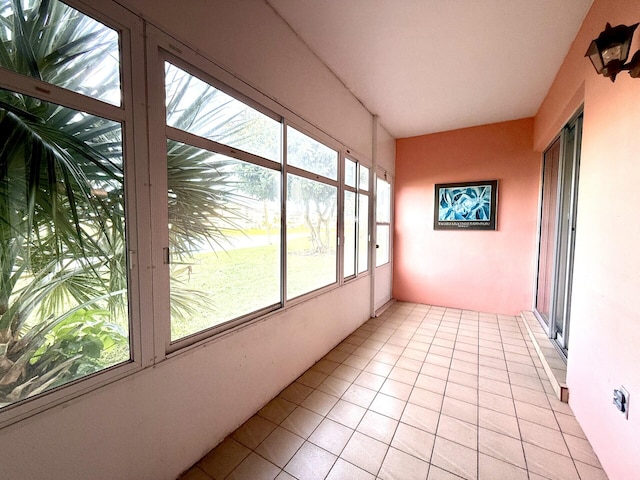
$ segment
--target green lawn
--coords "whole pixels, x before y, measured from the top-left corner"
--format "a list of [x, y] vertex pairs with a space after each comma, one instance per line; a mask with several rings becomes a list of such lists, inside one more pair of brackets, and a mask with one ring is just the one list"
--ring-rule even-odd
[[[206, 293], [207, 302], [194, 302], [195, 314], [186, 318], [172, 317], [172, 341], [271, 305], [280, 304], [280, 274], [279, 245], [261, 246], [235, 249], [219, 253], [202, 253], [193, 258], [190, 276], [182, 266], [174, 266], [176, 270], [182, 269], [184, 272], [180, 275], [181, 287]], [[298, 238], [289, 241], [288, 270], [287, 278], [289, 299], [334, 282], [336, 277], [335, 266], [335, 253], [319, 254], [308, 254], [310, 245], [307, 238]], [[179, 283], [173, 282], [172, 288], [178, 287]]]

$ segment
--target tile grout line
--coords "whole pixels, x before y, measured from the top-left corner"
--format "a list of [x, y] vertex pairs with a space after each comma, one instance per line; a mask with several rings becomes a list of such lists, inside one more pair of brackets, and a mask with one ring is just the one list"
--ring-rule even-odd
[[509, 369], [509, 365], [506, 360], [506, 356], [504, 353], [504, 338], [502, 334], [502, 329], [499, 329], [500, 339], [501, 343], [503, 346], [503, 354], [505, 358], [505, 364], [510, 393], [515, 415], [516, 415], [516, 423], [518, 427], [519, 440], [522, 453], [524, 461], [525, 469], [528, 478], [530, 478], [530, 472], [529, 468], [528, 459], [524, 447], [524, 443], [521, 429], [520, 424], [520, 418], [518, 415], [518, 411], [516, 407], [511, 380], [511, 372]]
[[[285, 469], [298, 454], [306, 443], [335, 457], [323, 478], [328, 479], [339, 460], [371, 474], [371, 472], [348, 460], [341, 456], [357, 432], [366, 437], [381, 443], [386, 447], [375, 475], [377, 479], [390, 453], [392, 445], [412, 396], [422, 375], [432, 378], [422, 371], [427, 364], [447, 369], [444, 381], [440, 373], [433, 377], [444, 382], [444, 389], [442, 393], [433, 436], [433, 443], [428, 461], [402, 449], [398, 451], [428, 464], [427, 480], [431, 474], [437, 438], [441, 438], [467, 448], [467, 443], [456, 437], [456, 441], [437, 436], [441, 425], [444, 405], [448, 397], [467, 404], [466, 393], [458, 389], [459, 394], [465, 396], [446, 396], [449, 386], [468, 387], [470, 378], [464, 377], [468, 373], [475, 371], [476, 459], [476, 478], [480, 479], [480, 386], [481, 378], [498, 382], [491, 377], [491, 371], [486, 372], [487, 376], [481, 376], [481, 349], [495, 350], [493, 337], [498, 337], [500, 344], [501, 359], [505, 370], [511, 402], [514, 410], [521, 451], [524, 461], [524, 469], [529, 479], [534, 472], [529, 472], [529, 461], [524, 448], [525, 441], [522, 434], [521, 422], [526, 420], [518, 415], [514, 388], [518, 386], [518, 394], [520, 399], [528, 389], [538, 393], [538, 388], [532, 387], [526, 377], [537, 378], [547, 406], [541, 406], [542, 398], [537, 398], [535, 402], [521, 399], [521, 403], [544, 409], [553, 414], [554, 423], [571, 460], [576, 478], [582, 478], [577, 463], [567, 441], [567, 434], [583, 440], [578, 434], [573, 435], [573, 429], [565, 433], [560, 423], [559, 414], [573, 417], [570, 413], [558, 410], [552, 405], [548, 390], [532, 355], [530, 347], [523, 334], [521, 325], [513, 322], [516, 317], [496, 314], [491, 315], [487, 328], [483, 328], [480, 312], [475, 312], [475, 318], [465, 317], [465, 310], [444, 308], [434, 311], [434, 306], [428, 305], [426, 310], [418, 309], [419, 304], [410, 303], [410, 308], [394, 308], [383, 319], [370, 318], [334, 347], [273, 398], [267, 405], [278, 397], [290, 403], [295, 407], [277, 423], [269, 418], [261, 416], [259, 412], [253, 414], [276, 426], [252, 449], [243, 443], [233, 440], [249, 452], [224, 478], [230, 478], [239, 466], [249, 458], [252, 453], [277, 468], [279, 476], [282, 472], [295, 477]], [[302, 443], [281, 468], [257, 452], [259, 447], [279, 428], [302, 438]], [[350, 430], [349, 437], [336, 455], [310, 439], [325, 421], [329, 420]], [[385, 441], [358, 430], [369, 412], [386, 417], [396, 422], [389, 440]], [[282, 425], [298, 408], [306, 409], [321, 418], [318, 423], [304, 438]], [[364, 412], [353, 428], [328, 417], [339, 401], [363, 408]], [[367, 407], [343, 398], [354, 385], [374, 392], [371, 402], [367, 402]], [[383, 406], [384, 414], [370, 408], [378, 397], [382, 399], [388, 397], [404, 403], [396, 421], [395, 407], [389, 410]], [[357, 380], [364, 372], [382, 377], [383, 381], [376, 390], [357, 384]], [[295, 402], [280, 396], [284, 391], [296, 383], [305, 388]], [[344, 366], [357, 370], [357, 374], [349, 381], [342, 377], [333, 375], [337, 369]], [[386, 374], [366, 370], [374, 362], [386, 365], [390, 368]], [[390, 381], [409, 386], [408, 395], [405, 401], [406, 389], [394, 390], [394, 384], [390, 383], [389, 390], [382, 391], [385, 385]], [[417, 335], [429, 336], [428, 346], [425, 351], [410, 344], [414, 341], [426, 344], [422, 338], [416, 339]], [[469, 369], [469, 345], [475, 346], [475, 368]], [[344, 362], [356, 356], [366, 362], [361, 366], [355, 367]], [[338, 399], [327, 410], [323, 407], [324, 395]], [[308, 404], [317, 410], [302, 405], [307, 399], [317, 392], [321, 394], [312, 401], [322, 403]], [[327, 391], [319, 389], [330, 378], [339, 380], [345, 384], [326, 385]], [[192, 468], [208, 478], [214, 478], [196, 462]], [[326, 358], [333, 351], [342, 353], [340, 362]], [[489, 453], [489, 456], [514, 467], [522, 468], [508, 460], [497, 457]], [[527, 369], [518, 365], [527, 366], [526, 358], [532, 362], [535, 374], [530, 374]], [[598, 469], [602, 472], [602, 468], [588, 461], [579, 463]], [[437, 384], [431, 389], [425, 389], [431, 394], [438, 394], [439, 388]], [[422, 357], [421, 365], [418, 371], [413, 369], [418, 367], [407, 360], [412, 360], [418, 362]], [[520, 351], [519, 342], [523, 342], [527, 352], [526, 357]], [[542, 428], [551, 428], [534, 420], [527, 420]], [[398, 376], [393, 373], [398, 368], [413, 373], [410, 377], [403, 371], [399, 371]], [[360, 350], [364, 356], [354, 353], [360, 348], [376, 351], [372, 354], [366, 350]], [[504, 411], [486, 406], [489, 410], [506, 415]], [[310, 371], [314, 372], [303, 380], [308, 383], [297, 382]], [[428, 430], [407, 424], [411, 427], [430, 434]], [[531, 445], [546, 451], [547, 445], [542, 447], [535, 443]], [[489, 428], [493, 432], [501, 435], [512, 436]], [[490, 365], [496, 362], [490, 362], [483, 367], [490, 368], [498, 368]], [[405, 355], [410, 350], [415, 350], [414, 356]], [[343, 345], [351, 345], [347, 349], [337, 350]], [[454, 419], [464, 423], [468, 422], [456, 416]], [[428, 362], [429, 354], [437, 363]], [[438, 357], [448, 357], [447, 361], [437, 360]], [[547, 477], [546, 471], [542, 474], [535, 473], [541, 477]], [[475, 322], [475, 328], [469, 328], [471, 321]], [[483, 340], [492, 343], [480, 346]], [[437, 467], [443, 471], [454, 473], [442, 467]], [[450, 341], [454, 342], [451, 347], [447, 346]], [[495, 395], [503, 397], [497, 390]], [[454, 369], [455, 380], [451, 378]], [[411, 383], [406, 382], [415, 376]], [[328, 363], [317, 366], [323, 361]], [[455, 337], [452, 331], [455, 325]], [[434, 374], [439, 370], [431, 370]], [[453, 340], [447, 337], [453, 335]], [[226, 438], [232, 438], [233, 433]], [[565, 458], [565, 454], [558, 454]]]
[[[578, 478], [582, 477], [581, 476], [576, 463], [576, 459], [575, 459], [567, 441], [565, 433], [562, 428], [559, 421], [555, 411], [552, 407], [549, 401], [548, 394], [543, 383], [543, 389], [549, 405], [549, 409], [553, 415], [557, 425], [564, 444], [566, 448], [573, 465]], [[527, 344], [527, 348], [535, 366], [535, 357], [531, 354], [531, 350]], [[541, 381], [540, 372], [536, 365], [536, 371]], [[522, 326], [518, 324], [520, 330], [524, 338], [524, 333], [522, 333]], [[539, 447], [547, 450], [549, 450], [545, 447]], [[525, 341], [526, 344], [526, 338]]]
[[[415, 388], [422, 368], [417, 372], [416, 379], [411, 386], [411, 390], [403, 408], [398, 421], [392, 437], [389, 446], [381, 464], [378, 474], [379, 474], [389, 452], [392, 447], [391, 443], [392, 443], [394, 439], [399, 427], [402, 422], [402, 418], [406, 409], [412, 394]], [[412, 340], [415, 336], [417, 332], [423, 324], [426, 317], [431, 308], [424, 313], [420, 322], [420, 326], [418, 326], [410, 338], [403, 350], [403, 353], [407, 349]], [[431, 462], [424, 462], [427, 463], [427, 478], [428, 478]], [[421, 461], [425, 461], [420, 458], [410, 454], [406, 452], [403, 452]], [[431, 343], [428, 350], [425, 353], [425, 360], [431, 347], [432, 343]], [[434, 435], [434, 445], [435, 443], [435, 433]], [[422, 362], [424, 366], [425, 361]], [[400, 357], [402, 358], [402, 353]]]
[[[445, 381], [445, 391], [442, 396], [442, 399], [438, 413], [438, 422], [437, 420], [434, 436], [434, 441], [430, 458], [431, 459], [428, 471], [427, 479], [431, 473], [431, 469], [433, 465], [433, 456], [435, 452], [435, 448], [438, 437], [438, 431], [440, 426], [440, 422], [442, 417], [442, 410], [444, 406], [444, 402], [446, 397], [446, 390], [448, 387], [449, 379], [451, 372], [451, 365], [453, 361], [453, 351], [450, 359], [448, 367], [447, 377]], [[447, 310], [445, 308], [433, 338], [441, 328], [444, 317]], [[449, 471], [443, 468], [438, 466], [439, 468], [452, 474], [454, 473]], [[431, 343], [429, 350], [431, 350]], [[457, 338], [457, 332], [456, 335]], [[455, 341], [454, 344], [455, 347]]]
[[480, 363], [479, 359], [480, 353], [479, 337], [480, 325], [480, 319], [478, 314], [477, 327], [478, 343], [476, 351], [476, 356], [477, 366], [476, 371], [477, 375], [476, 396], [476, 400], [477, 404], [476, 409], [477, 424], [476, 429], [476, 441], [477, 463], [476, 467], [477, 469], [477, 478], [480, 479]]
[[[346, 442], [339, 455], [338, 455], [334, 464], [337, 463], [337, 459], [339, 458], [346, 462], [351, 464], [358, 468], [363, 469], [361, 470], [366, 471], [359, 466], [352, 463], [347, 460], [344, 459], [340, 456], [344, 450], [351, 439], [352, 439], [356, 432], [373, 439], [378, 440], [374, 438], [369, 436], [362, 432], [358, 432], [358, 428], [366, 415], [366, 412], [371, 411], [375, 413], [378, 413], [369, 408], [373, 402], [375, 400], [375, 396], [373, 401], [370, 403], [365, 412], [360, 420], [353, 430], [353, 432], [350, 436], [348, 441]], [[383, 457], [383, 461], [378, 469], [377, 473], [379, 473], [387, 453], [390, 448], [390, 444], [388, 444], [387, 448], [387, 452], [385, 453], [385, 457]], [[387, 340], [383, 345], [383, 346], [378, 349], [378, 352], [381, 352], [383, 347], [388, 344], [388, 340], [393, 337], [393, 333], [392, 333]], [[368, 366], [371, 362], [376, 361], [374, 356], [368, 361], [367, 366]], [[330, 469], [329, 471], [325, 477], [325, 479], [330, 475], [331, 471]], [[360, 369], [361, 373], [366, 371], [366, 369], [365, 371], [366, 365], [363, 369]], [[385, 377], [385, 381], [389, 378], [389, 374], [388, 373]], [[379, 388], [376, 392], [376, 396], [380, 393], [380, 389]], [[356, 384], [355, 383], [357, 376], [351, 384], [352, 385]], [[398, 360], [399, 360], [400, 356], [399, 357], [393, 365], [394, 366], [396, 365]], [[397, 332], [399, 327], [395, 328], [394, 333]], [[373, 333], [368, 336], [371, 337], [375, 331]], [[412, 310], [416, 308], [414, 306]], [[379, 328], [376, 328], [376, 332], [377, 330]]]
[[[377, 478], [383, 465], [387, 455], [391, 447], [391, 443], [390, 443], [387, 446], [386, 450], [379, 467], [374, 475]], [[384, 384], [383, 382], [383, 384], [377, 392], [372, 403], [373, 405], [373, 402], [380, 392], [380, 390]], [[393, 368], [385, 378], [385, 383], [388, 378], [389, 380], [389, 376], [393, 370]], [[393, 365], [395, 367], [396, 364], [400, 357], [399, 355], [399, 357]], [[394, 331], [394, 333], [398, 331], [399, 327], [397, 327]], [[392, 443], [393, 439], [393, 435], [390, 441]], [[396, 425], [396, 430], [394, 430], [394, 436], [397, 429]], [[393, 338], [393, 334], [389, 337], [389, 338]], [[412, 312], [415, 308], [415, 305], [412, 309]], [[387, 344], [388, 340], [388, 338], [386, 343], [385, 341], [385, 345]], [[398, 420], [398, 426], [400, 422]], [[366, 410], [369, 411], [369, 408]]]

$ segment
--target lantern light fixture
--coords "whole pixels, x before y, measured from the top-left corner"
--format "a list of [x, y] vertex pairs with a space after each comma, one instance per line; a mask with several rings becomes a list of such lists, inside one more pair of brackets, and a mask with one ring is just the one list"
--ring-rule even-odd
[[609, 78], [614, 83], [617, 75], [624, 70], [628, 70], [631, 77], [636, 78], [640, 76], [640, 49], [635, 53], [629, 63], [625, 63], [629, 55], [630, 48], [634, 33], [639, 24], [637, 23], [631, 26], [619, 25], [613, 27], [607, 22], [605, 30], [601, 32], [598, 38], [592, 41], [585, 55], [590, 59], [597, 73]]

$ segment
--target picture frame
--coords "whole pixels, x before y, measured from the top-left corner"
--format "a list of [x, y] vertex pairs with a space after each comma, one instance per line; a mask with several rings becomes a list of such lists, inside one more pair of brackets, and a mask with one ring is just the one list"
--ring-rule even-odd
[[497, 202], [498, 180], [484, 180], [482, 181], [475, 181], [435, 184], [434, 219], [434, 230], [497, 230]]

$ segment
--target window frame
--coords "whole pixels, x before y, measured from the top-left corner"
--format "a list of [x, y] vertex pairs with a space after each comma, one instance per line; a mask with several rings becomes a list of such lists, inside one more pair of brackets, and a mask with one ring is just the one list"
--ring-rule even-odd
[[[164, 66], [165, 62], [172, 64], [193, 76], [280, 123], [282, 137], [282, 118], [229, 87], [222, 84], [196, 67], [191, 66], [186, 62], [168, 51], [162, 50], [160, 57], [163, 73], [162, 77], [163, 94], [161, 103], [165, 120], [165, 131], [163, 164], [164, 182], [168, 180], [166, 174], [167, 168], [166, 141], [171, 140], [192, 146], [215, 154], [219, 154], [227, 157], [274, 171], [282, 173], [282, 150], [280, 154], [280, 162], [275, 161], [253, 154], [242, 149], [212, 140], [166, 124], [166, 115], [164, 85]], [[166, 348], [167, 353], [171, 353], [196, 342], [275, 311], [283, 308], [282, 286], [279, 301], [221, 323], [195, 332], [186, 336], [171, 340], [171, 323], [170, 312], [168, 322], [169, 332], [168, 344]], [[166, 253], [163, 257], [163, 263], [168, 269], [171, 263], [166, 263]], [[166, 204], [167, 184], [162, 201]], [[166, 212], [168, 226], [168, 210], [163, 208]], [[279, 267], [282, 270], [282, 259]], [[167, 244], [168, 246], [168, 229], [167, 232]], [[280, 251], [281, 258], [284, 253]], [[171, 296], [165, 295], [169, 300]], [[282, 271], [280, 277], [282, 281]]]
[[[341, 198], [341, 174], [340, 167], [341, 149], [328, 142], [326, 137], [323, 141], [320, 135], [312, 134], [309, 130], [300, 124], [289, 120], [285, 117], [283, 123], [284, 127], [283, 156], [283, 179], [282, 183], [283, 193], [283, 215], [283, 258], [284, 262], [283, 279], [283, 292], [284, 308], [306, 300], [311, 297], [333, 289], [340, 285], [341, 279], [341, 249], [340, 245], [341, 219], [340, 211], [342, 203]], [[287, 257], [287, 206], [288, 180], [290, 174], [299, 177], [327, 185], [336, 188], [336, 235], [334, 244], [336, 251], [335, 265], [336, 271], [335, 281], [314, 289], [292, 298], [288, 298], [287, 293], [288, 270]], [[287, 132], [289, 127], [336, 151], [338, 172], [337, 179], [333, 179], [304, 169], [300, 167], [289, 165], [287, 160], [288, 152]]]
[[[350, 150], [347, 150], [341, 160], [343, 193], [342, 198], [344, 203], [344, 192], [349, 191], [355, 193], [355, 202], [356, 206], [355, 219], [355, 236], [354, 265], [355, 273], [348, 276], [344, 276], [344, 259], [341, 268], [343, 276], [343, 282], [346, 283], [362, 276], [369, 274], [371, 269], [371, 257], [370, 246], [372, 237], [371, 230], [371, 206], [372, 190], [371, 186], [372, 178], [372, 168], [358, 160], [356, 155], [353, 155]], [[368, 225], [366, 254], [367, 262], [367, 269], [360, 270], [359, 262], [361, 250], [359, 241], [360, 229], [361, 227], [359, 219], [360, 209], [360, 195], [366, 195], [368, 198], [368, 206], [366, 214], [369, 219]], [[346, 160], [355, 163], [355, 186], [350, 186], [346, 184]], [[369, 172], [367, 189], [365, 190], [360, 187], [360, 176], [361, 168], [366, 168]], [[342, 212], [343, 227], [341, 236], [342, 256], [345, 257], [344, 250], [346, 246], [346, 240], [344, 234], [344, 224], [345, 218], [343, 205]]]
[[[356, 153], [276, 100], [261, 92], [231, 72], [221, 67], [113, 0], [97, 0], [90, 5], [88, 0], [64, 0], [67, 4], [118, 32], [121, 75], [121, 105], [117, 106], [4, 69], [0, 71], [0, 87], [91, 114], [120, 122], [122, 126], [125, 193], [130, 353], [130, 361], [99, 371], [0, 410], [0, 428], [146, 369], [270, 317], [371, 273], [374, 266], [372, 243], [375, 205], [374, 170], [366, 156]], [[166, 139], [168, 138], [281, 172], [281, 222], [280, 237], [281, 259], [281, 302], [225, 323], [219, 328], [210, 328], [171, 343], [169, 308], [169, 275], [163, 249], [168, 243], [168, 226], [166, 155]], [[166, 125], [164, 94], [164, 64], [166, 60], [282, 124], [281, 162], [275, 162]], [[287, 180], [289, 173], [336, 188], [336, 277], [334, 282], [287, 300], [286, 291], [287, 274], [286, 225]], [[351, 276], [345, 278], [343, 269], [344, 199], [344, 160], [347, 156], [358, 163], [355, 192], [359, 191], [359, 169], [361, 164], [369, 168], [368, 269]], [[287, 131], [288, 125], [337, 152], [338, 172], [335, 180], [287, 164]]]
[[[379, 268], [391, 264], [393, 255], [393, 232], [391, 227], [393, 222], [393, 182], [388, 179], [387, 171], [378, 171], [376, 175], [375, 214], [376, 244], [376, 249], [375, 268]], [[389, 205], [388, 220], [379, 220], [378, 204], [379, 194], [378, 181], [382, 181], [388, 184], [389, 188]], [[388, 259], [382, 263], [378, 263], [378, 252], [380, 243], [380, 239], [377, 233], [379, 226], [386, 226], [388, 229]]]
[[[264, 319], [321, 294], [339, 287], [345, 282], [341, 271], [343, 254], [339, 239], [343, 228], [341, 211], [343, 190], [341, 160], [346, 152], [351, 153], [345, 146], [271, 98], [263, 94], [230, 73], [152, 25], [146, 25], [146, 37], [147, 75], [150, 80], [148, 86], [148, 114], [151, 202], [156, 209], [152, 217], [151, 233], [152, 241], [155, 322], [154, 341], [156, 363], [194, 347], [214, 340], [219, 336]], [[168, 244], [168, 210], [158, 207], [166, 202], [167, 181], [166, 174], [166, 142], [168, 138], [273, 169], [281, 169], [281, 303], [171, 342], [170, 337], [169, 295], [160, 293], [170, 291], [168, 269], [163, 250]], [[164, 64], [165, 60], [264, 114], [282, 122], [281, 163], [275, 163], [244, 151], [215, 142], [166, 125], [164, 94]], [[336, 281], [290, 299], [286, 292], [287, 276], [286, 224], [287, 216], [287, 183], [289, 174], [325, 184], [337, 189]], [[337, 152], [338, 178], [334, 180], [287, 163], [287, 130], [289, 126]]]
[[146, 272], [149, 258], [144, 245], [145, 217], [139, 213], [150, 210], [144, 169], [139, 168], [140, 159], [146, 158], [146, 148], [145, 103], [133, 100], [144, 96], [144, 47], [140, 40], [144, 38], [142, 20], [120, 6], [109, 2], [100, 2], [100, 11], [78, 0], [64, 0], [65, 4], [118, 32], [120, 60], [121, 101], [119, 106], [96, 99], [74, 91], [5, 69], [0, 68], [0, 87], [18, 93], [120, 123], [122, 127], [122, 138], [125, 198], [125, 217], [127, 264], [127, 289], [130, 356], [129, 360], [103, 369], [4, 407], [0, 411], [0, 428], [9, 425], [139, 371], [150, 365], [151, 339], [146, 332], [153, 329], [148, 307], [151, 294], [150, 277]]
[[213, 65], [183, 45], [175, 46], [176, 41], [160, 31], [148, 26], [148, 38], [147, 49], [148, 67], [153, 69], [149, 76], [158, 80], [149, 84], [150, 94], [149, 110], [153, 109], [154, 114], [149, 114], [149, 146], [154, 165], [151, 169], [153, 204], [157, 207], [154, 216], [153, 237], [158, 248], [154, 248], [155, 260], [154, 281], [158, 291], [167, 293], [157, 295], [155, 300], [160, 312], [156, 314], [155, 355], [156, 361], [160, 361], [185, 348], [281, 309], [283, 304], [282, 292], [279, 302], [174, 340], [171, 339], [170, 289], [169, 265], [167, 257], [169, 247], [168, 214], [166, 198], [168, 187], [166, 141], [171, 140], [187, 144], [203, 150], [222, 155], [275, 171], [282, 172], [282, 150], [279, 163], [234, 147], [208, 139], [168, 125], [166, 121], [165, 92], [165, 62], [172, 64], [193, 76], [282, 124], [282, 117], [256, 102], [242, 93], [226, 85], [204, 70], [212, 69]]

